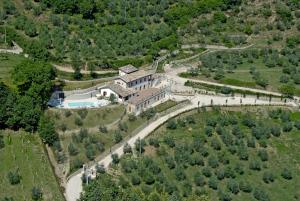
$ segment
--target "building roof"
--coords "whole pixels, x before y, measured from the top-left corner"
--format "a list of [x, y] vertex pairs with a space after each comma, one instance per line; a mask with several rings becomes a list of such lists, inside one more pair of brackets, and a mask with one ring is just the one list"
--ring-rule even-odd
[[137, 105], [145, 101], [146, 101], [152, 97], [157, 95], [163, 92], [163, 90], [156, 88], [148, 88], [150, 89], [146, 89], [138, 92], [135, 96], [130, 99], [129, 99], [128, 103], [135, 105]]
[[130, 64], [119, 68], [119, 70], [127, 74], [128, 74], [138, 71], [138, 69], [132, 65]]
[[123, 97], [126, 97], [132, 94], [136, 93], [136, 91], [131, 89], [124, 88], [121, 86], [117, 84], [112, 83], [110, 84], [109, 84], [103, 87], [102, 89], [107, 88], [113, 91], [119, 95]]
[[133, 81], [137, 80], [144, 77], [154, 74], [154, 72], [152, 71], [139, 70], [139, 71], [134, 72], [130, 74], [127, 74], [123, 76], [120, 76], [116, 79], [121, 79], [127, 83]]

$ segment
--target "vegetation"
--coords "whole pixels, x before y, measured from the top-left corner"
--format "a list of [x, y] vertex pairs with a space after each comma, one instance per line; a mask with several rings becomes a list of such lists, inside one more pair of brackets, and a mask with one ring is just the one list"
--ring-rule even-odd
[[38, 136], [22, 132], [14, 133], [16, 132], [1, 132], [5, 145], [5, 147], [0, 150], [0, 160], [2, 161], [0, 165], [0, 171], [1, 179], [0, 183], [1, 187], [0, 196], [0, 200], [40, 200], [36, 198], [40, 198], [43, 197], [43, 200], [60, 201], [64, 200], [62, 193], [60, 191], [59, 186], [54, 176], [49, 162], [47, 156], [44, 152], [41, 141], [39, 140]]
[[[180, 200], [202, 200], [206, 195], [209, 200], [280, 200], [285, 199], [292, 200], [298, 197], [299, 171], [297, 167], [300, 159], [297, 155], [297, 142], [299, 138], [298, 131], [294, 128], [287, 132], [282, 129], [287, 122], [294, 124], [292, 117], [296, 115], [288, 110], [280, 108], [265, 109], [261, 108], [244, 109], [243, 112], [238, 112], [234, 109], [223, 108], [201, 113], [193, 111], [171, 120], [176, 127], [172, 126], [168, 123], [157, 130], [140, 147], [140, 142], [136, 142], [136, 155], [129, 151], [120, 159], [115, 156], [114, 172], [118, 172], [118, 176], [113, 178], [109, 173], [98, 175], [97, 179], [85, 188], [85, 193], [80, 200], [91, 200], [97, 195], [99, 200], [113, 197], [108, 187], [112, 185], [114, 194], [120, 196], [119, 199], [124, 199], [124, 197], [135, 198], [139, 200], [148, 200], [155, 194], [158, 200], [171, 200], [175, 197]], [[274, 125], [282, 132], [278, 135], [271, 135]], [[248, 143], [254, 140], [254, 144]], [[101, 194], [98, 193], [101, 186]]]

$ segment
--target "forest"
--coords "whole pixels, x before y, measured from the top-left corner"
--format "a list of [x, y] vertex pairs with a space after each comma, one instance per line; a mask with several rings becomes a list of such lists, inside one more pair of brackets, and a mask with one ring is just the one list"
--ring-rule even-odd
[[[193, 1], [171, 0], [165, 0], [159, 1], [155, 0], [147, 1], [143, 0], [135, 1], [122, 1], [118, 0], [108, 1], [93, 0], [75, 1], [43, 0], [37, 1], [25, 0], [17, 6], [13, 0], [4, 0], [0, 7], [0, 34], [3, 44], [4, 27], [6, 27], [8, 42], [15, 40], [23, 47], [28, 54], [34, 58], [59, 62], [67, 62], [72, 64], [73, 68], [79, 68], [87, 62], [90, 69], [99, 67], [103, 68], [116, 67], [131, 63], [140, 65], [151, 62], [159, 53], [161, 49], [174, 50], [179, 44], [177, 30], [189, 23], [189, 20], [203, 13], [209, 13], [213, 9], [219, 8], [225, 10], [233, 7], [239, 5], [242, 1], [228, 0]], [[39, 23], [41, 19], [44, 23]], [[116, 59], [120, 62], [115, 63]]]

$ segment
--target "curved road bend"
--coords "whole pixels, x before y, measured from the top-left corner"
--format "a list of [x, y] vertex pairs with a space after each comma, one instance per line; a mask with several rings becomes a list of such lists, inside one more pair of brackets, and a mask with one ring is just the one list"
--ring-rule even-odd
[[[140, 138], [141, 139], [146, 137], [157, 128], [171, 118], [176, 116], [182, 113], [198, 107], [198, 101], [200, 104], [200, 106], [207, 106], [211, 105], [211, 101], [213, 98], [213, 105], [225, 105], [226, 101], [228, 106], [254, 105], [286, 105], [282, 102], [274, 102], [270, 103], [264, 100], [255, 100], [255, 98], [250, 97], [242, 98], [242, 103], [240, 103], [241, 99], [239, 98], [218, 97], [214, 96], [202, 95], [197, 95], [191, 99], [191, 104], [184, 107], [178, 110], [174, 111], [167, 115], [160, 117], [156, 120], [152, 122], [142, 130], [134, 136], [127, 141], [128, 144], [133, 147], [136, 140]], [[68, 201], [76, 201], [80, 196], [80, 194], [83, 190], [82, 185], [82, 181], [81, 179], [82, 173], [78, 173], [69, 178], [66, 186], [66, 190], [65, 195]], [[112, 161], [111, 154], [109, 154], [97, 163], [102, 164], [106, 169]], [[123, 145], [118, 148], [111, 153], [114, 154], [118, 154], [120, 157], [123, 153]], [[296, 106], [296, 104], [292, 102], [285, 104], [291, 106]], [[95, 169], [95, 165], [90, 168]], [[177, 99], [175, 95], [173, 98]]]

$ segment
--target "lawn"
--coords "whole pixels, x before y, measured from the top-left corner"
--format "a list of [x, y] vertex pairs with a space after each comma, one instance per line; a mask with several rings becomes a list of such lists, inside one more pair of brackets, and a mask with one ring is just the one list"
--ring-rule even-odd
[[172, 100], [168, 100], [154, 107], [154, 110], [158, 113], [162, 112], [166, 110], [175, 106], [176, 104], [177, 106], [177, 102]]
[[[174, 192], [178, 192], [182, 198], [192, 200], [191, 195], [205, 195], [210, 200], [218, 200], [225, 195], [233, 200], [259, 200], [254, 196], [261, 196], [260, 199], [276, 201], [287, 200], [298, 200], [300, 196], [299, 192], [300, 184], [300, 159], [299, 155], [300, 147], [300, 131], [294, 126], [287, 130], [287, 125], [300, 120], [298, 113], [290, 113], [289, 110], [270, 107], [266, 108], [258, 107], [253, 108], [246, 107], [242, 108], [224, 108], [220, 110], [209, 110], [200, 112], [194, 111], [181, 115], [158, 129], [146, 139], [147, 145], [143, 147], [144, 152], [143, 157], [138, 160], [135, 155], [126, 155], [122, 158], [119, 166], [115, 166], [118, 171], [119, 184], [135, 190], [140, 189], [146, 197], [152, 192], [158, 193], [161, 198], [166, 197], [166, 193], [174, 196]], [[292, 179], [283, 178], [282, 173], [285, 168], [291, 173]], [[249, 193], [242, 187], [241, 182], [247, 182], [251, 188]], [[200, 175], [202, 182], [196, 183], [195, 173]], [[280, 131], [279, 136], [274, 134], [273, 127]], [[210, 174], [206, 176], [204, 168], [209, 170]], [[260, 152], [266, 153], [266, 157], [261, 157]], [[231, 188], [229, 183], [236, 185]], [[263, 176], [269, 174], [272, 176]]]
[[8, 54], [0, 53], [0, 81], [2, 81], [6, 84], [11, 87], [13, 87], [13, 84], [11, 78], [11, 71], [15, 65], [17, 65], [26, 59], [24, 56], [20, 55]]
[[[5, 147], [0, 150], [0, 178], [1, 176], [0, 184], [1, 188], [0, 193], [0, 201], [5, 197], [11, 197], [15, 200], [31, 200], [31, 191], [34, 186], [38, 187], [42, 190], [43, 196], [43, 200], [48, 201], [63, 201], [64, 197], [60, 191], [59, 187], [51, 168], [50, 164], [42, 146], [42, 144], [38, 136], [34, 134], [29, 134], [21, 132], [16, 133], [14, 132], [2, 131], [4, 134]], [[8, 172], [18, 170], [21, 177], [21, 183], [14, 185], [10, 184], [7, 177]]]
[[[124, 113], [125, 109], [123, 105], [110, 105], [112, 106], [103, 107], [95, 109], [83, 109], [77, 110], [55, 109], [51, 109], [46, 112], [50, 115], [55, 122], [56, 127], [57, 125], [57, 129], [60, 129], [62, 125], [66, 125], [66, 130], [70, 130], [82, 128], [86, 128], [97, 127], [100, 125], [104, 125], [109, 124], [120, 118]], [[82, 126], [81, 124], [77, 124], [75, 123], [76, 119], [78, 119], [82, 122]], [[82, 116], [79, 115], [81, 114]]]

